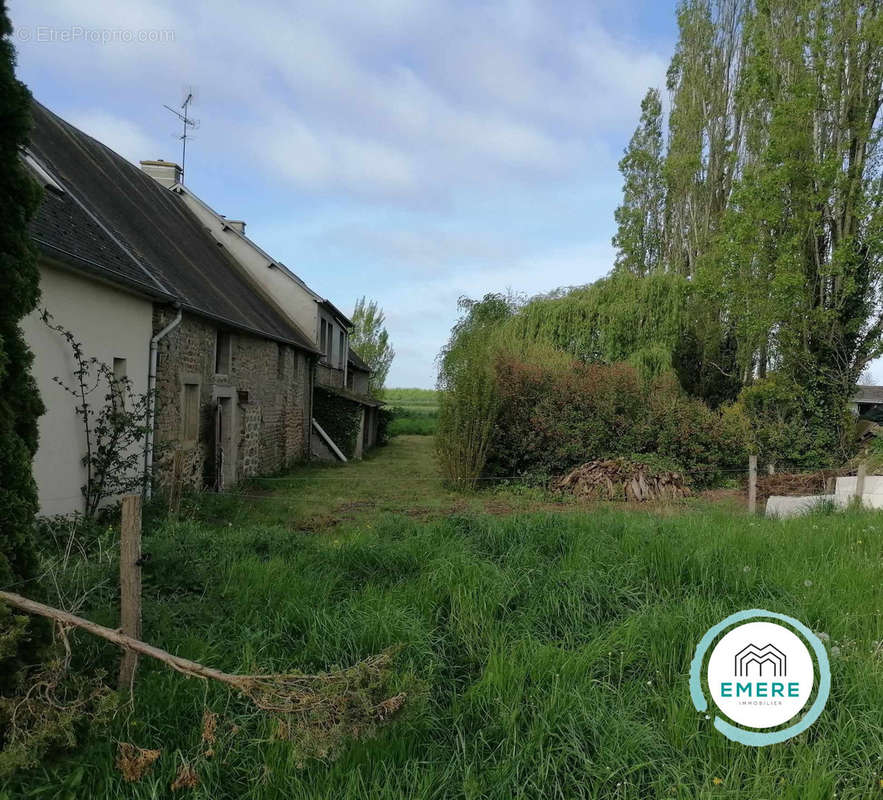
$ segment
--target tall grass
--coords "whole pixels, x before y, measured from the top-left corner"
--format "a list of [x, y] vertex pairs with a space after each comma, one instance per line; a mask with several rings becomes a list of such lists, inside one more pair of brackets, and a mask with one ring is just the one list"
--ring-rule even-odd
[[[167, 522], [146, 534], [144, 637], [167, 649], [230, 671], [298, 669], [311, 672], [349, 663], [401, 643], [394, 682], [410, 694], [404, 713], [372, 738], [350, 745], [335, 762], [301, 758], [295, 743], [279, 738], [277, 720], [255, 713], [224, 689], [185, 678], [159, 665], [142, 662], [132, 713], [118, 715], [109, 731], [94, 731], [80, 752], [49, 762], [0, 788], [0, 797], [160, 798], [186, 796], [169, 788], [182, 762], [193, 765], [201, 784], [189, 796], [215, 798], [487, 798], [791, 798], [867, 798], [879, 796], [883, 754], [883, 520], [874, 512], [812, 517], [783, 522], [700, 512], [665, 519], [642, 513], [600, 511], [592, 514], [539, 514], [513, 517], [455, 516], [429, 523], [392, 515], [320, 536], [265, 524]], [[686, 677], [694, 646], [708, 627], [736, 609], [763, 607], [791, 615], [830, 635], [833, 687], [827, 710], [809, 731], [783, 744], [757, 750], [726, 741], [690, 703]], [[117, 740], [163, 750], [152, 771], [138, 783], [126, 784], [113, 765]], [[118, 654], [110, 647], [73, 632], [76, 669], [113, 669]], [[115, 624], [114, 600], [104, 594], [88, 598], [81, 612], [106, 624]], [[201, 728], [205, 708], [218, 714], [217, 739], [208, 755]]]
[[383, 390], [383, 398], [393, 414], [388, 430], [389, 436], [404, 435], [434, 435], [438, 427], [439, 405], [439, 393], [435, 390], [412, 388], [391, 388]]
[[392, 407], [392, 419], [388, 427], [389, 436], [404, 435], [433, 435], [437, 432], [439, 415], [438, 409]]

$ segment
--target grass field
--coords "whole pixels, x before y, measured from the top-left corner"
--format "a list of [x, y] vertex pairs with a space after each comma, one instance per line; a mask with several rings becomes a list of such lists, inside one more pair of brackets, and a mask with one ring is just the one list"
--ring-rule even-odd
[[438, 393], [434, 390], [399, 388], [384, 390], [384, 399], [388, 406], [394, 410], [394, 417], [389, 426], [389, 432], [391, 436], [405, 435], [434, 435], [437, 429], [439, 408], [438, 401]]
[[[185, 519], [151, 524], [143, 547], [153, 555], [145, 574], [144, 637], [163, 648], [228, 671], [322, 671], [352, 664], [393, 645], [400, 647], [382, 691], [408, 693], [404, 708], [371, 737], [345, 744], [335, 761], [307, 757], [274, 715], [258, 712], [228, 691], [141, 661], [135, 707], [92, 735], [76, 753], [42, 765], [0, 791], [6, 798], [476, 798], [874, 798], [883, 796], [883, 516], [853, 512], [777, 523], [689, 503], [664, 513], [606, 507], [556, 506], [548, 497], [505, 490], [464, 497], [446, 491], [435, 474], [430, 438], [404, 436], [362, 464], [305, 470], [251, 487], [245, 497], [211, 498]], [[728, 741], [690, 703], [686, 674], [695, 644], [709, 626], [736, 610], [754, 606], [789, 614], [830, 635], [833, 687], [828, 707], [812, 729], [783, 744], [753, 750]], [[115, 626], [114, 561], [87, 550], [71, 565], [81, 583], [100, 586], [87, 597], [80, 613]], [[137, 783], [126, 783], [114, 765], [118, 741], [163, 751], [152, 770]], [[80, 633], [71, 635], [78, 670], [115, 669], [117, 653]], [[193, 766], [200, 785], [173, 793], [169, 787], [183, 763]], [[210, 749], [203, 738], [205, 710], [219, 715]]]

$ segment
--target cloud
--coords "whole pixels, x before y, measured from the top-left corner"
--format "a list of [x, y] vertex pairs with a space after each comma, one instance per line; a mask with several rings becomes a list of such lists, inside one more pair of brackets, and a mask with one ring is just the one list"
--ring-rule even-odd
[[67, 121], [96, 139], [107, 145], [128, 160], [136, 164], [143, 159], [152, 158], [157, 149], [156, 142], [135, 123], [100, 109], [80, 110], [66, 115]]
[[605, 29], [590, 13], [532, 0], [501, 0], [481, 5], [462, 2], [385, 0], [357, 3], [288, 4], [269, 0], [235, 14], [218, 13], [212, 5], [137, 1], [122, 3], [98, 0], [84, 6], [69, 0], [51, 0], [39, 9], [13, 0], [16, 24], [174, 30], [175, 42], [155, 45], [56, 45], [25, 43], [21, 46], [24, 60], [50, 58], [79, 82], [96, 81], [95, 69], [109, 69], [120, 93], [125, 80], [147, 106], [139, 116], [170, 129], [157, 110], [175, 100], [183, 82], [203, 88], [197, 113], [203, 120], [199, 146], [209, 162], [232, 150], [261, 168], [264, 175], [304, 191], [427, 206], [449, 201], [458, 189], [483, 184], [561, 180], [575, 164], [593, 161], [611, 129], [636, 119], [639, 100], [649, 84], [659, 85], [666, 67], [662, 56]]
[[359, 224], [342, 224], [329, 227], [311, 237], [313, 246], [353, 260], [367, 258], [381, 263], [400, 274], [410, 277], [415, 274], [431, 275], [450, 268], [467, 264], [473, 267], [486, 267], [491, 264], [506, 264], [516, 259], [517, 248], [510, 238], [489, 234], [431, 229], [376, 228]]
[[517, 294], [529, 297], [563, 286], [583, 285], [605, 275], [613, 264], [613, 251], [610, 245], [590, 242], [526, 253], [509, 265], [480, 269], [465, 265], [431, 277], [416, 276], [414, 280], [385, 289], [382, 299], [391, 339], [396, 347], [397, 355], [390, 372], [390, 385], [410, 385], [431, 386], [435, 381], [435, 358], [444, 342], [455, 319], [458, 298], [465, 296], [476, 299], [490, 292], [510, 290]]
[[455, 319], [457, 297], [510, 288], [529, 294], [591, 280], [609, 270], [613, 260], [609, 243], [620, 184], [615, 162], [638, 120], [640, 100], [648, 86], [664, 87], [669, 44], [656, 34], [639, 38], [624, 20], [674, 14], [630, 0], [486, 0], [325, 0], [319, 4], [256, 0], [238, 8], [197, 0], [186, 4], [169, 0], [92, 0], [87, 5], [72, 0], [9, 0], [15, 27], [172, 30], [173, 40], [159, 43], [52, 43], [18, 40], [19, 72], [42, 102], [131, 160], [179, 157], [178, 124], [161, 106], [177, 102], [184, 84], [199, 87], [194, 114], [202, 123], [188, 152], [188, 180], [211, 206], [248, 217], [249, 230], [261, 244], [344, 309], [364, 294], [377, 298], [386, 311], [397, 354], [390, 381], [430, 386], [434, 379], [433, 360]]

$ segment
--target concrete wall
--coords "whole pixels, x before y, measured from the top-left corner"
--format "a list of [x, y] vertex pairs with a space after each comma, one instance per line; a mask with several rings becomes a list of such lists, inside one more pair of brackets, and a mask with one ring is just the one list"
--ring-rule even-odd
[[[862, 504], [865, 508], [876, 509], [883, 509], [883, 476], [868, 475], [865, 477], [862, 498]], [[842, 507], [848, 506], [855, 497], [857, 478], [853, 476], [837, 477], [835, 489], [835, 502]]]
[[764, 516], [782, 519], [790, 518], [808, 513], [825, 504], [836, 502], [835, 495], [831, 494], [823, 495], [795, 496], [770, 496], [767, 501]]
[[[42, 263], [40, 267], [41, 293], [40, 308], [47, 308], [56, 322], [71, 331], [84, 345], [85, 354], [113, 366], [113, 358], [126, 359], [126, 371], [136, 394], [146, 393], [149, 364], [149, 344], [152, 333], [152, 303], [148, 300], [65, 270]], [[39, 421], [40, 443], [34, 462], [34, 475], [38, 486], [41, 515], [67, 514], [83, 510], [81, 487], [85, 484], [86, 474], [81, 460], [85, 452], [85, 436], [81, 422], [75, 412], [76, 400], [52, 380], [56, 375], [67, 382], [73, 381], [74, 363], [69, 346], [59, 334], [49, 330], [35, 311], [23, 321], [22, 328], [35, 357], [33, 371], [46, 411]], [[93, 397], [101, 405], [106, 390], [98, 390]]]
[[[215, 456], [215, 414], [219, 403], [225, 416], [222, 426], [225, 434], [223, 488], [228, 488], [241, 478], [279, 471], [307, 458], [307, 421], [309, 417], [309, 366], [306, 354], [290, 346], [245, 333], [230, 331], [230, 362], [223, 372], [215, 373], [215, 351], [218, 327], [213, 322], [185, 313], [181, 325], [161, 341], [157, 377], [157, 421], [156, 425], [157, 461], [156, 480], [160, 486], [167, 486], [172, 479], [175, 450], [181, 452], [178, 462], [183, 485], [196, 489], [215, 486], [218, 477]], [[199, 400], [198, 428], [195, 438], [187, 438], [185, 428], [186, 384], [197, 385]], [[172, 312], [162, 309], [154, 314], [154, 327], [157, 331], [172, 319]]]

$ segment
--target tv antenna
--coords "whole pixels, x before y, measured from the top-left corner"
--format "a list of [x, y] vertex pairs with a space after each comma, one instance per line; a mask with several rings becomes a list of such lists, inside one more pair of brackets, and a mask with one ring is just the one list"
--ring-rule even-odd
[[182, 142], [181, 175], [181, 180], [183, 184], [186, 155], [186, 149], [187, 141], [190, 137], [189, 130], [199, 128], [199, 120], [192, 119], [189, 115], [190, 104], [194, 101], [194, 92], [192, 88], [185, 89], [186, 96], [180, 107], [181, 111], [164, 104], [164, 107], [179, 119], [182, 124], [182, 133], [179, 138]]

